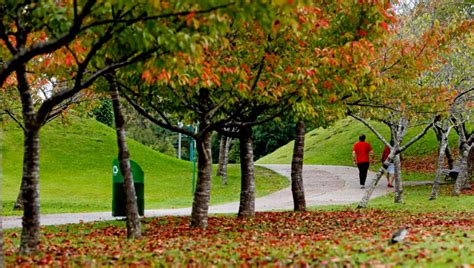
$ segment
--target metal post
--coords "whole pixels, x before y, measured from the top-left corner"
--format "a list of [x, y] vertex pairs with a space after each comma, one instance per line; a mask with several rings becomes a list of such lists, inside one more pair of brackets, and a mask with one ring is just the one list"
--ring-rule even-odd
[[196, 172], [196, 165], [195, 148], [195, 142], [193, 138], [191, 138], [190, 147], [190, 159], [193, 163], [192, 180], [192, 194], [196, 193], [195, 192], [195, 188]]
[[181, 159], [181, 140], [182, 136], [181, 133], [178, 133], [178, 159], [182, 160]]

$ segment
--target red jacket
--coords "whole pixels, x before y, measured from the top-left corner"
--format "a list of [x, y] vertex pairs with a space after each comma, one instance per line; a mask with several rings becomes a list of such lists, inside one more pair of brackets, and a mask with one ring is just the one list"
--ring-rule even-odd
[[382, 164], [388, 157], [390, 153], [390, 148], [387, 146], [386, 145], [382, 154], [381, 160]]
[[369, 161], [369, 153], [373, 150], [370, 144], [364, 141], [360, 141], [356, 143], [355, 142], [353, 149], [353, 150], [356, 154], [356, 162], [359, 163], [368, 163]]

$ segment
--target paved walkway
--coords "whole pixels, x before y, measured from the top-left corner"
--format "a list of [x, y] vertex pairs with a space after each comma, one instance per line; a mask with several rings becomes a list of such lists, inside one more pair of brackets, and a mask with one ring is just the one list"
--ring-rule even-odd
[[[358, 172], [356, 167], [313, 165], [305, 165], [303, 170], [305, 197], [308, 206], [340, 204], [347, 204], [358, 202], [362, 197], [365, 191], [359, 188]], [[92, 213], [77, 213], [51, 214], [41, 215], [41, 225], [54, 225], [107, 220], [113, 220], [118, 218], [112, 217], [111, 212], [94, 212]], [[293, 201], [290, 187], [256, 199], [256, 211], [281, 210], [289, 210], [293, 209]], [[183, 208], [181, 209], [168, 209], [146, 210], [145, 217], [154, 217], [168, 215], [191, 215], [191, 208]], [[238, 213], [239, 202], [233, 202], [220, 205], [211, 206], [209, 209], [209, 214], [222, 213]], [[7, 229], [12, 228], [21, 227], [21, 217], [17, 216], [9, 216], [3, 218], [3, 228]], [[291, 173], [290, 165], [262, 165], [289, 178]], [[385, 179], [383, 178], [373, 193], [372, 198], [384, 195], [392, 190], [386, 187]], [[375, 175], [373, 172], [369, 172], [367, 186]]]

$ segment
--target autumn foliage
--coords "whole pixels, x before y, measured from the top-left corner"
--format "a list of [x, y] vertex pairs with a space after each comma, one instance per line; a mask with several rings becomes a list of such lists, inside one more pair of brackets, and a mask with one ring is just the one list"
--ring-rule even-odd
[[[474, 222], [473, 212], [459, 213], [420, 213], [416, 214], [373, 210], [346, 210], [344, 211], [326, 212], [322, 211], [298, 213], [290, 212], [272, 212], [258, 213], [254, 219], [237, 219], [230, 216], [209, 218], [209, 228], [206, 230], [189, 228], [189, 217], [162, 217], [144, 220], [144, 239], [137, 241], [122, 240], [126, 231], [122, 227], [111, 225], [96, 226], [89, 224], [43, 228], [44, 237], [40, 246], [42, 254], [32, 258], [17, 256], [13, 243], [17, 238], [17, 233], [11, 233], [5, 238], [7, 259], [9, 263], [21, 266], [39, 265], [120, 266], [124, 265], [137, 266], [163, 265], [167, 266], [236, 265], [264, 266], [319, 265], [353, 266], [366, 265], [401, 265], [408, 259], [412, 259], [414, 264], [420, 265], [447, 251], [451, 251], [461, 256], [469, 251], [468, 241], [472, 238]], [[409, 226], [410, 231], [405, 243], [401, 245], [387, 246], [387, 242], [394, 230], [403, 225]], [[425, 244], [434, 242], [447, 245], [436, 248], [427, 248]], [[445, 242], [455, 236], [459, 243], [450, 244]], [[360, 258], [355, 255], [366, 256]]]

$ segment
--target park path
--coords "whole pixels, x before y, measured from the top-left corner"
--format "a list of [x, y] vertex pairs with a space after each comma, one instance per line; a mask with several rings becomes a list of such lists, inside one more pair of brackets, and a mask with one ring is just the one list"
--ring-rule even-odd
[[[305, 194], [307, 206], [347, 204], [358, 202], [362, 197], [365, 191], [359, 188], [358, 172], [356, 167], [318, 165], [304, 165], [303, 172]], [[110, 220], [118, 219], [116, 217], [112, 217], [111, 212], [93, 212], [89, 213], [75, 213], [49, 214], [41, 215], [41, 225], [55, 225], [86, 222]], [[293, 204], [291, 188], [289, 187], [263, 197], [257, 198], [255, 202], [256, 211], [283, 210], [293, 210]], [[169, 215], [191, 215], [191, 208], [181, 208], [179, 209], [165, 209], [145, 210], [145, 217], [155, 217]], [[210, 214], [226, 213], [238, 213], [239, 202], [232, 202], [219, 205], [210, 206], [209, 211]], [[17, 216], [7, 216], [2, 219], [4, 229], [16, 228], [21, 227], [21, 217]], [[291, 169], [291, 165], [260, 165], [274, 171], [290, 179]], [[386, 187], [386, 182], [382, 180], [376, 188], [372, 196], [372, 198], [384, 195], [393, 190]], [[375, 173], [369, 172], [367, 186], [374, 177]]]

